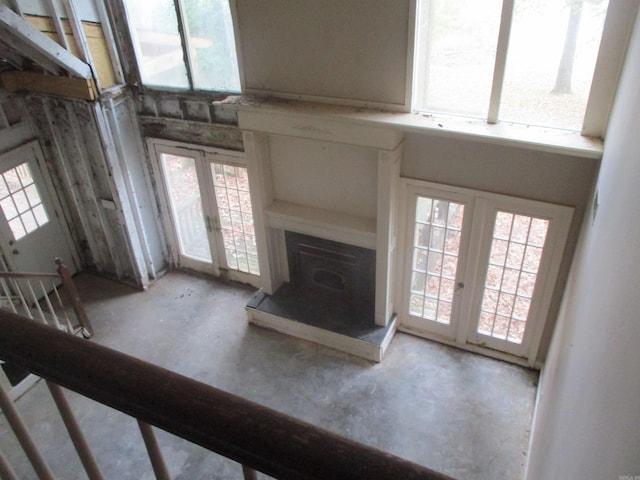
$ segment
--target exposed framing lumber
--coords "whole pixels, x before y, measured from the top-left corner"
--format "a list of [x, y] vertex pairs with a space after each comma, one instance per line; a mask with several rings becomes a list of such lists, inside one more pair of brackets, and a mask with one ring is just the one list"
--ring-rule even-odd
[[[77, 12], [71, 0], [63, 0], [63, 2], [69, 21], [75, 42], [78, 47], [79, 51], [82, 56], [82, 60], [89, 65], [95, 65], [93, 60], [91, 51], [89, 47], [83, 25]], [[100, 89], [100, 82], [96, 73], [95, 79], [98, 89]]]
[[0, 74], [0, 78], [5, 89], [12, 93], [18, 91], [28, 91], [54, 95], [85, 100], [96, 100], [98, 96], [93, 79], [81, 79], [51, 75], [45, 75], [33, 72], [26, 72], [10, 71]]
[[26, 56], [35, 60], [48, 70], [53, 71], [59, 66], [74, 75], [86, 79], [92, 79], [92, 74], [90, 66], [82, 61], [32, 26], [17, 14], [4, 5], [0, 3], [0, 30], [3, 40], [13, 48]]

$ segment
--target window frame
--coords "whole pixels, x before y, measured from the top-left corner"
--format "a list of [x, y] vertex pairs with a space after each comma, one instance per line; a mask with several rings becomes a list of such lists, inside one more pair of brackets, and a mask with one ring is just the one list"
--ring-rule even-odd
[[186, 12], [183, 0], [172, 0], [175, 9], [178, 32], [180, 39], [188, 86], [184, 87], [165, 85], [147, 84], [143, 82], [141, 63], [142, 55], [137, 31], [133, 24], [129, 11], [126, 5], [126, 0], [122, 0], [122, 10], [131, 40], [131, 44], [134, 54], [134, 59], [137, 72], [136, 76], [143, 87], [151, 90], [174, 92], [187, 92], [215, 94], [240, 94], [245, 91], [245, 80], [238, 30], [236, 0], [228, 0], [232, 22], [233, 33], [240, 84], [240, 91], [195, 88], [193, 62], [188, 32], [188, 26], [185, 20]]
[[[640, 5], [633, 0], [611, 0], [607, 9], [602, 36], [594, 70], [594, 74], [580, 131], [568, 130], [552, 127], [541, 126], [538, 128], [559, 131], [576, 132], [583, 136], [604, 138], [611, 108], [622, 68], [625, 60], [627, 47], [633, 30], [634, 21]], [[499, 114], [506, 65], [507, 53], [515, 0], [503, 0], [496, 54], [488, 114], [486, 119], [477, 119], [477, 123], [493, 125], [500, 123]], [[413, 93], [416, 89], [417, 73], [414, 66], [418, 63], [418, 50], [414, 45], [410, 48], [411, 80], [411, 100], [408, 105], [412, 112], [426, 114], [447, 118], [463, 118], [468, 122], [473, 120], [462, 114], [446, 114], [415, 108]], [[413, 0], [415, 5], [412, 9], [413, 18], [410, 38], [414, 44], [418, 37], [418, 25], [420, 0]]]

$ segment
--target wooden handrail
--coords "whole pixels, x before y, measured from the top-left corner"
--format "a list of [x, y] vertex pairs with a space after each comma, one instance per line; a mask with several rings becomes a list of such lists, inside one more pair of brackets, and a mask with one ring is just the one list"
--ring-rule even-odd
[[108, 348], [42, 325], [6, 311], [0, 311], [0, 358], [20, 365], [38, 375], [76, 392], [243, 464], [277, 478], [286, 479], [349, 480], [381, 480], [398, 479], [445, 480], [449, 477], [408, 461], [348, 439], [189, 378]]
[[60, 277], [57, 273], [33, 273], [11, 272], [6, 272], [2, 271], [0, 274], [0, 278], [25, 279], [56, 279]]

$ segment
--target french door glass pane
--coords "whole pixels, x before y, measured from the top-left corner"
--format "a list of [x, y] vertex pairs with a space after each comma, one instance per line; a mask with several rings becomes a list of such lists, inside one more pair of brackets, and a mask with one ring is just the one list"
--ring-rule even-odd
[[448, 201], [418, 196], [416, 203], [413, 255], [411, 274], [411, 291], [409, 303], [409, 311], [413, 315], [442, 324], [450, 324], [461, 236], [461, 231], [464, 212], [464, 205]]
[[580, 130], [589, 94], [608, 4], [607, 0], [578, 1], [538, 0], [516, 0], [510, 36], [503, 92], [500, 110], [500, 120], [575, 130]]
[[416, 46], [416, 78], [414, 90], [414, 109], [486, 117], [489, 105], [501, 12], [502, 0], [420, 0]]
[[162, 154], [163, 168], [165, 172], [170, 199], [171, 207], [177, 228], [177, 233], [182, 255], [210, 263], [212, 262], [211, 253], [204, 216], [195, 162], [195, 158], [166, 154]]
[[477, 333], [508, 341], [517, 344], [522, 344], [539, 267], [549, 225], [549, 220], [499, 211], [496, 215], [488, 268], [485, 282]]
[[252, 211], [247, 169], [243, 167], [213, 163], [211, 164], [221, 229], [228, 268], [252, 274], [259, 275], [259, 268], [255, 234]]

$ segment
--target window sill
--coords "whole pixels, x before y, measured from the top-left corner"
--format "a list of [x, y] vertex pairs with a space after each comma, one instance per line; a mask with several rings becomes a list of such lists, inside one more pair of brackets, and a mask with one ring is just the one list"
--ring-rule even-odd
[[603, 150], [603, 141], [598, 138], [582, 136], [578, 132], [517, 124], [501, 123], [493, 125], [477, 119], [444, 115], [437, 115], [418, 112], [408, 113], [387, 112], [378, 110], [271, 98], [262, 98], [247, 96], [233, 96], [220, 103], [235, 105], [239, 111], [329, 120], [345, 121], [353, 124], [394, 130], [399, 132], [425, 134], [464, 140], [470, 140], [538, 151], [542, 151], [594, 159], [601, 158]]

